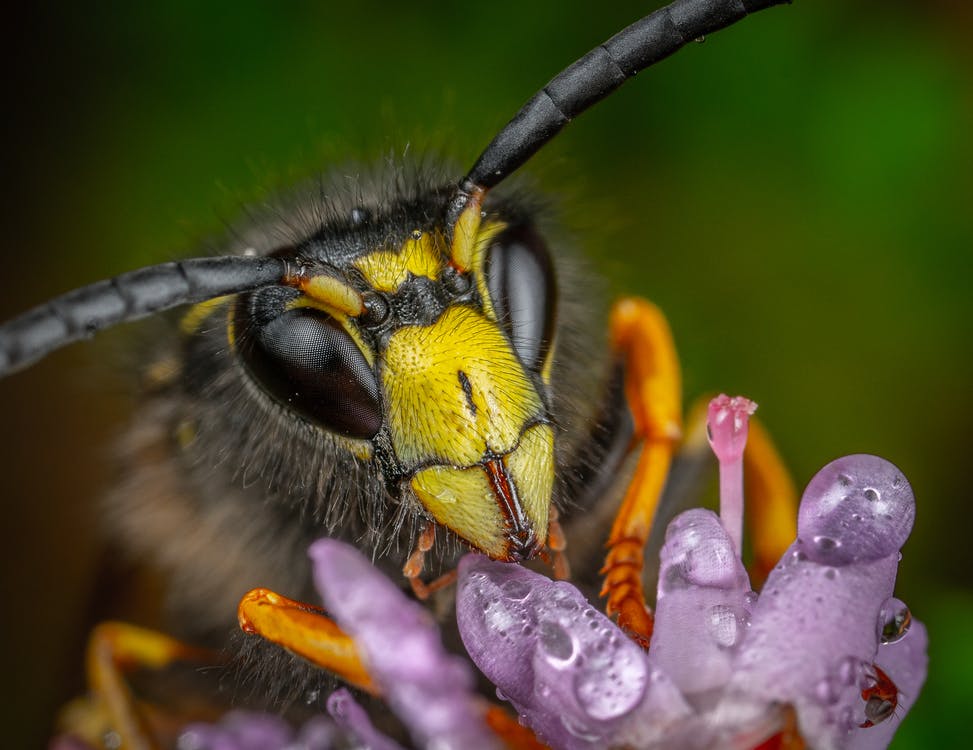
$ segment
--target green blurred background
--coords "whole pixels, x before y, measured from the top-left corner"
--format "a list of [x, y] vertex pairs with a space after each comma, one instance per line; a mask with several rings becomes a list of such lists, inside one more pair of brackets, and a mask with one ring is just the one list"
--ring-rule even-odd
[[[646, 72], [571, 126], [528, 167], [548, 191], [564, 196], [566, 211], [615, 291], [648, 295], [668, 312], [683, 360], [687, 397], [718, 389], [754, 397], [801, 486], [824, 462], [848, 452], [877, 452], [898, 464], [911, 480], [920, 503], [915, 531], [903, 554], [898, 593], [931, 628], [931, 673], [925, 692], [895, 741], [897, 749], [952, 744], [967, 736], [973, 693], [973, 545], [967, 505], [973, 330], [970, 278], [973, 253], [973, 9], [961, 0], [798, 3], [764, 12]], [[561, 67], [659, 3], [616, 2], [593, 5], [496, 0], [481, 4], [178, 3], [40, 10], [6, 24], [3, 219], [0, 318], [83, 282], [186, 254], [240, 214], [245, 203], [337, 162], [411, 148], [446, 153], [465, 167], [522, 102]], [[5, 746], [41, 744], [56, 706], [80, 687], [77, 674], [99, 557], [92, 501], [111, 479], [109, 443], [129, 408], [116, 357], [133, 335], [121, 331], [97, 346], [75, 347], [0, 385], [4, 490], [3, 614]]]

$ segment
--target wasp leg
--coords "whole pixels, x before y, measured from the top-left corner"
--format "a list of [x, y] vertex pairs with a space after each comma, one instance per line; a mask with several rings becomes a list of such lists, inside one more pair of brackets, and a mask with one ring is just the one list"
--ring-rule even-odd
[[568, 558], [565, 552], [567, 544], [565, 535], [559, 520], [559, 514], [556, 508], [552, 506], [550, 510], [548, 534], [548, 547], [551, 551], [554, 576], [557, 580], [570, 580], [570, 567]]
[[355, 686], [373, 693], [378, 691], [366, 670], [354, 642], [320, 608], [287, 598], [267, 589], [259, 588], [246, 593], [239, 604], [238, 619], [242, 630], [247, 633], [258, 635], [327, 670]]
[[420, 600], [425, 601], [434, 593], [456, 581], [457, 577], [456, 570], [449, 571], [428, 584], [421, 580], [425, 556], [433, 547], [435, 540], [436, 523], [430, 521], [418, 537], [415, 549], [403, 567], [403, 574], [409, 582], [416, 597]]
[[754, 558], [750, 568], [751, 585], [756, 588], [763, 582], [797, 535], [798, 495], [793, 481], [766, 429], [757, 419], [751, 418], [747, 443], [744, 452], [746, 515]]
[[682, 436], [681, 405], [681, 382], [678, 361], [668, 324], [659, 309], [644, 300], [630, 298], [619, 301], [612, 310], [610, 326], [613, 349], [624, 360], [626, 396], [634, 423], [634, 439], [642, 441], [642, 449], [631, 481], [614, 522], [608, 543], [609, 549], [602, 572], [605, 576], [602, 595], [607, 597], [606, 614], [618, 614], [618, 624], [643, 646], [648, 647], [654, 621], [645, 601], [641, 578], [644, 550], [675, 450]]
[[152, 722], [147, 719], [152, 706], [140, 706], [126, 680], [125, 673], [138, 668], [162, 669], [178, 661], [212, 662], [217, 657], [211, 652], [189, 646], [164, 634], [123, 622], [105, 622], [96, 626], [90, 635], [86, 653], [86, 675], [91, 697], [72, 702], [63, 710], [60, 723], [64, 730], [99, 745], [108, 731], [114, 735], [113, 745], [128, 750], [151, 750], [158, 747]]

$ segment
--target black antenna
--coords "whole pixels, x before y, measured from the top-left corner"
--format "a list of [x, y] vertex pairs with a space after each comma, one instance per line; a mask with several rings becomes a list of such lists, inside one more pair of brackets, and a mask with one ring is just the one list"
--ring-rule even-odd
[[611, 93], [643, 69], [673, 54], [686, 44], [727, 27], [749, 14], [791, 0], [677, 0], [627, 27], [563, 70], [529, 100], [513, 118], [493, 139], [460, 184], [460, 195], [451, 210], [454, 214], [466, 204], [469, 194], [477, 188], [488, 189], [497, 185], [527, 161], [544, 145], [553, 139], [568, 122]]
[[[572, 119], [609, 94], [641, 70], [670, 55], [689, 42], [729, 26], [749, 14], [790, 0], [677, 0], [629, 26], [561, 72], [527, 102], [491, 142], [458, 187], [447, 209], [447, 222], [451, 232], [465, 208], [469, 208], [469, 234], [472, 238], [479, 223], [479, 206], [485, 192], [505, 179], [555, 136]], [[0, 378], [28, 366], [51, 351], [119, 323], [135, 320], [176, 306], [248, 291], [271, 284], [298, 284], [305, 269], [290, 267], [285, 260], [269, 257], [218, 257], [183, 261], [147, 267], [83, 287], [56, 298], [0, 326]], [[462, 267], [464, 244], [454, 240], [453, 259]]]
[[215, 257], [172, 262], [143, 268], [73, 290], [31, 310], [0, 326], [0, 378], [28, 366], [54, 350], [116, 324], [135, 320], [180, 305], [199, 302], [224, 295], [240, 293], [271, 284], [285, 283], [301, 274], [299, 269], [276, 257]]

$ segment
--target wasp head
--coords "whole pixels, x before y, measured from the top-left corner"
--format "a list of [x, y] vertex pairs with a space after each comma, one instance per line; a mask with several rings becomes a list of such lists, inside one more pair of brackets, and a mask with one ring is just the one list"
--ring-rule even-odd
[[471, 546], [495, 559], [516, 560], [532, 558], [546, 543], [554, 477], [554, 436], [549, 401], [555, 301], [554, 272], [545, 244], [530, 222], [487, 218], [477, 227], [467, 268], [456, 268], [443, 223], [418, 223], [395, 230], [362, 212], [347, 232], [322, 233], [298, 248], [285, 251], [300, 272], [299, 284], [266, 288], [239, 299], [229, 334], [251, 376], [266, 394], [300, 417], [339, 436], [352, 452], [376, 462], [399, 501], [415, 503], [421, 514], [449, 529]]

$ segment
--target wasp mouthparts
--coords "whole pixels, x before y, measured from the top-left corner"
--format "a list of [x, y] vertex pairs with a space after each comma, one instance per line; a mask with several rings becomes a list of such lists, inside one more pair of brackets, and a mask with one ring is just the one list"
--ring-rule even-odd
[[505, 534], [508, 544], [506, 552], [508, 561], [521, 561], [530, 559], [538, 554], [542, 547], [531, 522], [521, 504], [516, 484], [511, 478], [510, 473], [502, 458], [492, 458], [485, 461], [483, 465], [503, 517]]

